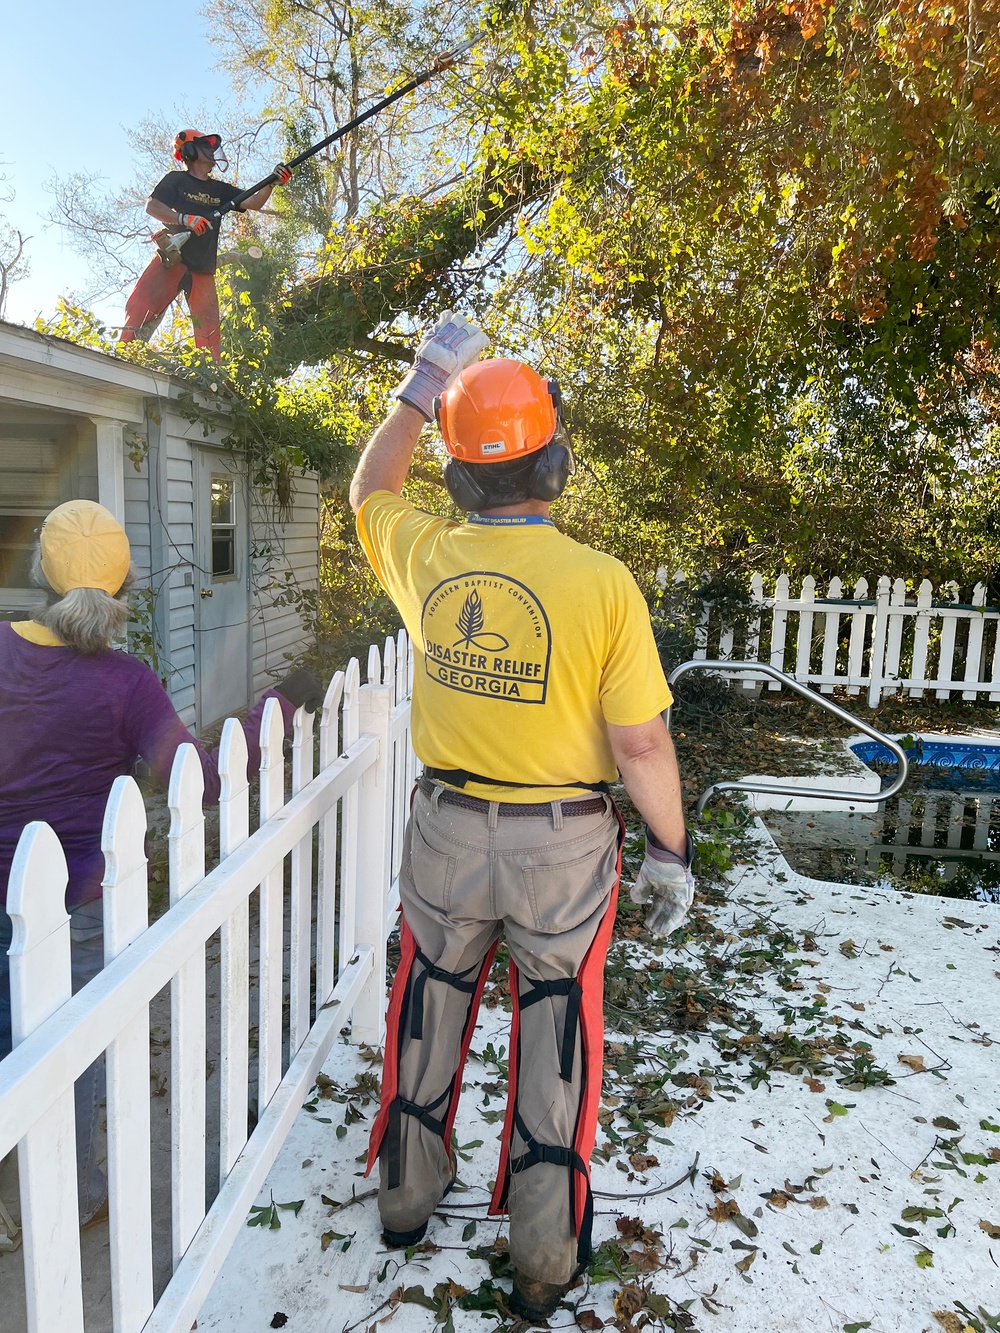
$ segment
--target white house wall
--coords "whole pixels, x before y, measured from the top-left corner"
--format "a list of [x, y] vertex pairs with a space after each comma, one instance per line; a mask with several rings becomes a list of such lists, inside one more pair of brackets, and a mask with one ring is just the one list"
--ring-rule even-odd
[[154, 496], [152, 508], [167, 516], [167, 534], [165, 568], [153, 582], [166, 602], [168, 688], [177, 711], [187, 725], [196, 723], [196, 688], [195, 651], [196, 619], [192, 573], [196, 559], [193, 455], [191, 442], [181, 432], [191, 425], [169, 414], [166, 418], [166, 495]]
[[124, 465], [125, 524], [130, 543], [133, 569], [139, 584], [148, 584], [152, 570], [150, 540], [149, 479], [148, 458], [140, 458], [138, 469], [131, 458], [125, 457]]
[[275, 605], [286, 585], [286, 572], [291, 574], [294, 586], [314, 593], [318, 588], [319, 558], [319, 485], [316, 475], [296, 473], [293, 478], [294, 493], [287, 522], [282, 522], [273, 496], [256, 491], [252, 498], [252, 578], [253, 690], [256, 696], [287, 672], [290, 658], [299, 655], [313, 640], [295, 605]]

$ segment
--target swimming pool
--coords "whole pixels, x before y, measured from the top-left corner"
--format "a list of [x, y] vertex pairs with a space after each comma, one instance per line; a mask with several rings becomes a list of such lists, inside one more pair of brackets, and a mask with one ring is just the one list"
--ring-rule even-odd
[[[901, 738], [911, 763], [911, 777], [902, 794], [871, 810], [826, 812], [770, 810], [761, 817], [794, 871], [813, 878], [1000, 903], [1000, 739], [924, 735]], [[848, 743], [851, 753], [876, 772], [888, 775], [896, 770], [891, 752], [877, 742], [859, 738]]]

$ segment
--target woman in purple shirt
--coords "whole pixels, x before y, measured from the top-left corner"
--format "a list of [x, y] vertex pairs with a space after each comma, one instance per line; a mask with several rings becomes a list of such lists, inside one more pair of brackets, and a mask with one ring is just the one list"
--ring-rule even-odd
[[[34, 578], [50, 594], [48, 607], [32, 621], [0, 624], [0, 1061], [12, 1050], [8, 956], [12, 925], [5, 909], [10, 867], [21, 832], [34, 819], [48, 822], [60, 838], [70, 872], [65, 903], [71, 919], [74, 992], [92, 978], [103, 965], [101, 890], [104, 866], [100, 840], [105, 807], [115, 777], [131, 772], [141, 757], [161, 783], [167, 783], [176, 749], [186, 741], [196, 744], [204, 771], [206, 804], [219, 801], [218, 749], [208, 753], [183, 725], [157, 676], [148, 666], [109, 645], [123, 634], [128, 612], [124, 596], [130, 583], [128, 537], [110, 512], [92, 501], [63, 503], [47, 517], [41, 532]], [[92, 1127], [97, 1121], [103, 1081], [96, 1065], [77, 1084], [77, 1131], [82, 1223], [104, 1216], [107, 1186], [94, 1156]], [[322, 699], [321, 683], [308, 672], [296, 671], [262, 697], [244, 722], [250, 776], [260, 768], [259, 727], [266, 698], [278, 698], [287, 731], [297, 705], [314, 709]]]

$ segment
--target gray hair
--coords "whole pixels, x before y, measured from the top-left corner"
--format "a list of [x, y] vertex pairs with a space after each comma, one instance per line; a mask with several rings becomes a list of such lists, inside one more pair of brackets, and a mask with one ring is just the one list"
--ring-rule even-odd
[[31, 568], [32, 581], [46, 594], [46, 605], [35, 614], [35, 620], [47, 628], [68, 646], [86, 654], [92, 654], [108, 649], [114, 641], [122, 636], [129, 617], [127, 595], [135, 579], [131, 569], [115, 597], [100, 589], [82, 588], [72, 589], [61, 596], [50, 587], [41, 566], [40, 550], [36, 547]]

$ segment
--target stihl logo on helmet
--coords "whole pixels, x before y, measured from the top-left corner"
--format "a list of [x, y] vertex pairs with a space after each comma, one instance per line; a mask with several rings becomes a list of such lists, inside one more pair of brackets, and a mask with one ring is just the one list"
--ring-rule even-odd
[[560, 427], [561, 401], [557, 381], [545, 379], [525, 363], [513, 360], [492, 359], [475, 363], [464, 370], [436, 403], [436, 415], [447, 452], [454, 458], [470, 463], [510, 460], [537, 452], [553, 439]]
[[208, 134], [189, 129], [178, 132], [174, 141], [174, 159], [186, 163], [195, 161], [201, 149], [216, 163], [224, 168], [229, 164], [220, 152], [222, 145], [222, 136], [216, 133]]

